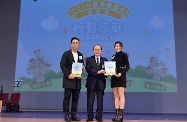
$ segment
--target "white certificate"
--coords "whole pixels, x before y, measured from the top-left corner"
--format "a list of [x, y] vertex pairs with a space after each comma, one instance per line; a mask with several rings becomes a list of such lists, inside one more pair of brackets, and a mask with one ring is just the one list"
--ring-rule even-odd
[[72, 73], [74, 77], [81, 77], [82, 71], [82, 63], [73, 63], [72, 66]]
[[116, 75], [116, 62], [114, 61], [105, 61], [104, 63], [106, 75]]

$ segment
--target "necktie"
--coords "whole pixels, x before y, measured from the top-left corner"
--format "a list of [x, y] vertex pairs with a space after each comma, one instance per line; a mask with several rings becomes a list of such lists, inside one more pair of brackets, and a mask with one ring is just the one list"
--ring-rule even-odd
[[98, 57], [96, 61], [97, 65], [99, 65], [99, 59]]

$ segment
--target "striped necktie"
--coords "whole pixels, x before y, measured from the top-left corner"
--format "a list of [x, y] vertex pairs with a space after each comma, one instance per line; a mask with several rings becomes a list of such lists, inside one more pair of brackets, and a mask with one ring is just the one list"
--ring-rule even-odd
[[99, 65], [99, 58], [96, 59], [96, 64]]

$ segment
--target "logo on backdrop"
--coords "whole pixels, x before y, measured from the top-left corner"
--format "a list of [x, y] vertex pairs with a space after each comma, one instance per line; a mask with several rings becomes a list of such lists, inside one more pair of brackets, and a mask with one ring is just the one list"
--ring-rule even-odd
[[127, 19], [130, 12], [130, 10], [128, 8], [117, 3], [104, 0], [92, 0], [90, 1], [84, 2], [74, 6], [69, 9], [67, 13], [68, 13], [69, 17], [70, 18], [74, 18], [74, 21], [78, 20], [78, 19], [83, 17], [85, 16], [97, 14], [107, 15], [115, 18], [121, 21], [125, 16]]
[[[112, 40], [116, 40], [117, 33], [118, 34], [122, 34], [123, 28], [124, 28], [122, 22], [123, 18], [128, 18], [130, 13], [130, 11], [127, 7], [114, 2], [109, 1], [105, 0], [89, 0], [91, 1], [84, 2], [76, 5], [72, 7], [67, 11], [68, 15], [69, 18], [73, 18], [75, 23], [73, 23], [72, 31], [80, 35], [80, 39], [85, 40], [90, 40], [88, 41], [94, 40], [107, 41]], [[82, 22], [81, 21], [77, 22], [80, 18], [93, 16], [96, 15], [102, 15], [105, 17], [110, 17], [114, 18], [120, 21], [114, 22], [116, 21], [110, 21], [110, 19], [104, 22], [98, 21], [95, 20], [97, 19], [90, 19], [90, 21]]]

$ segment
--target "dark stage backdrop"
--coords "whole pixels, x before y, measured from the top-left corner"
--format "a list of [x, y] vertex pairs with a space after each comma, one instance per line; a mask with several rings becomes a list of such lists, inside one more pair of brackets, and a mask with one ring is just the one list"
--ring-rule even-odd
[[[43, 88], [45, 89], [39, 90], [40, 86], [44, 86], [58, 81], [56, 80], [40, 84], [42, 78], [36, 79], [36, 83], [31, 82], [27, 79], [27, 83], [23, 84], [23, 87], [14, 89], [13, 86], [15, 79], [21, 79], [21, 76], [28, 76], [21, 72], [24, 72], [25, 65], [30, 63], [20, 62], [21, 58], [25, 59], [26, 58], [30, 59], [33, 57], [24, 57], [25, 55], [22, 45], [26, 42], [32, 46], [38, 44], [32, 39], [32, 30], [35, 23], [31, 23], [40, 18], [34, 18], [35, 11], [27, 11], [30, 13], [27, 18], [25, 9], [24, 7], [20, 10], [21, 4], [21, 0], [1, 0], [0, 3], [0, 85], [3, 85], [4, 91], [10, 93], [19, 91], [21, 94], [21, 99], [20, 104], [22, 110], [61, 110], [62, 106], [63, 90], [59, 89], [54, 86], [49, 89]], [[126, 97], [126, 107], [124, 111], [134, 113], [187, 113], [187, 109], [186, 105], [187, 101], [186, 95], [187, 91], [185, 86], [187, 86], [185, 72], [187, 68], [185, 55], [187, 42], [185, 41], [187, 28], [186, 22], [187, 20], [187, 7], [186, 9], [187, 2], [184, 0], [173, 0], [173, 9], [170, 10], [173, 15], [167, 15], [174, 18], [174, 31], [174, 35], [161, 35], [165, 39], [169, 38], [170, 39], [174, 38], [175, 52], [167, 53], [167, 49], [163, 48], [157, 48], [158, 52], [164, 52], [168, 56], [175, 55], [176, 61], [173, 65], [169, 72], [177, 78], [176, 85], [166, 85], [159, 82], [157, 77], [152, 81], [148, 79], [147, 89], [142, 89], [137, 86], [133, 89], [127, 88]], [[111, 93], [109, 87], [104, 97], [104, 111], [113, 111], [114, 109], [112, 93]], [[48, 31], [52, 30], [58, 26], [58, 22], [51, 16], [41, 23], [43, 29]], [[118, 33], [115, 35], [106, 35], [105, 32], [101, 32], [102, 35], [97, 34], [100, 39], [104, 38], [109, 40], [127, 38], [131, 40], [138, 38], [138, 36], [130, 37], [122, 37], [116, 38], [117, 35], [120, 35], [120, 30], [113, 29], [114, 33]], [[136, 41], [129, 43], [125, 42], [127, 51], [130, 55], [130, 60], [132, 63], [132, 68], [137, 67], [136, 62], [133, 62], [137, 57], [135, 52], [131, 51], [129, 47], [136, 44]], [[86, 93], [84, 88], [80, 94], [79, 109], [81, 111], [86, 111]], [[164, 91], [164, 89], [150, 90], [148, 86], [153, 82], [156, 83], [155, 89], [161, 85], [159, 84], [166, 86], [169, 90]], [[38, 56], [39, 51], [37, 47], [29, 50], [34, 56], [42, 58], [42, 56], [47, 57], [41, 50], [41, 56]], [[85, 35], [81, 33], [75, 33], [76, 37], [78, 34], [82, 40], [87, 40], [94, 41], [90, 34]], [[161, 22], [160, 24], [156, 25], [150, 20], [151, 25], [156, 28], [163, 28], [162, 21], [158, 19], [157, 23]], [[129, 21], [133, 20], [133, 12], [129, 14], [129, 19], [123, 18], [123, 20], [129, 24], [131, 24]], [[134, 78], [132, 72], [129, 75], [129, 81], [137, 82], [141, 79]], [[70, 31], [66, 28], [62, 30], [62, 38], [69, 39], [65, 34]], [[116, 27], [128, 26], [112, 20], [107, 23], [118, 24]], [[107, 51], [102, 54], [107, 56], [113, 53], [105, 47], [104, 47]], [[150, 28], [145, 28], [143, 31], [144, 36], [149, 33]], [[25, 16], [32, 25], [24, 24], [28, 21], [23, 21]], [[47, 26], [46, 22], [53, 21], [53, 26]], [[34, 3], [37, 11], [39, 5], [39, 1]], [[83, 18], [83, 22], [77, 21], [79, 26], [87, 20]], [[133, 6], [133, 5], [128, 4], [129, 9], [134, 11]], [[43, 11], [50, 12], [50, 8], [46, 7]], [[141, 3], [137, 2], [135, 7], [141, 7]], [[75, 20], [68, 18], [68, 23], [71, 23]], [[95, 21], [96, 26], [102, 24], [96, 20]], [[157, 20], [158, 16], [153, 16], [152, 20]], [[22, 37], [28, 37], [28, 39], [24, 42]], [[154, 56], [156, 55], [150, 55], [146, 53], [142, 56]], [[140, 62], [141, 66], [146, 64], [146, 62]], [[168, 62], [167, 58], [164, 63], [171, 64]], [[28, 83], [32, 85], [32, 88], [28, 87]], [[28, 42], [30, 37], [33, 43]], [[46, 46], [44, 45], [42, 49], [45, 51]], [[23, 13], [24, 17], [20, 15], [20, 11]], [[126, 33], [131, 34], [128, 30], [125, 30]], [[65, 50], [58, 49], [60, 53]], [[46, 59], [50, 64], [51, 59]], [[88, 43], [92, 47], [94, 43]], [[173, 24], [170, 24], [171, 28], [173, 28]], [[21, 30], [25, 28], [25, 33]], [[146, 59], [147, 64], [150, 60]], [[162, 10], [166, 12], [167, 8]], [[136, 31], [131, 31], [132, 33], [136, 33]], [[112, 46], [113, 42], [108, 45]], [[159, 33], [155, 31], [155, 35]], [[173, 34], [169, 30], [168, 33]], [[22, 5], [27, 3], [25, 1]], [[87, 53], [86, 56], [91, 54]], [[35, 2], [30, 0], [29, 2]], [[120, 3], [123, 1], [117, 1]], [[30, 35], [26, 35], [30, 32]], [[38, 33], [40, 37], [39, 32], [33, 32]], [[61, 84], [57, 84], [58, 87]], [[34, 16], [29, 16], [31, 14]], [[69, 36], [74, 36], [70, 34]], [[67, 45], [69, 44], [67, 40]], [[150, 52], [152, 51], [150, 47]], [[74, 6], [75, 4], [70, 5]], [[58, 37], [54, 37], [58, 39]], [[31, 75], [32, 71], [30, 71]]]

